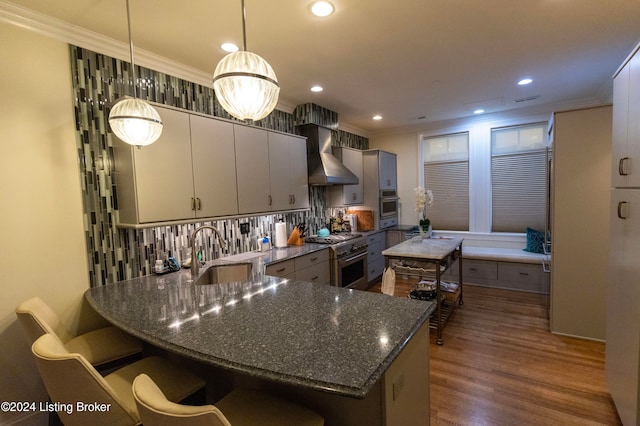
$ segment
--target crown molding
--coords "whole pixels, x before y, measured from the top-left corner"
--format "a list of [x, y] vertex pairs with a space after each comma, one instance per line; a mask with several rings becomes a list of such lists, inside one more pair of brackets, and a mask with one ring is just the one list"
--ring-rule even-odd
[[[59, 41], [113, 57], [121, 60], [130, 61], [129, 45], [119, 41], [86, 29], [14, 4], [5, 0], [0, 0], [0, 21], [5, 22]], [[135, 48], [136, 64], [160, 72], [194, 83], [207, 87], [212, 87], [212, 72], [205, 72], [199, 69], [191, 67], [141, 49]], [[280, 101], [276, 108], [285, 112], [292, 113], [295, 106]]]

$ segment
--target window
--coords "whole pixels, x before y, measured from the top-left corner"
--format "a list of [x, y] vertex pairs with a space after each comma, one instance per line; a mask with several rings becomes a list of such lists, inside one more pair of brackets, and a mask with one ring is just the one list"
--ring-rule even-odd
[[526, 232], [527, 227], [541, 230], [545, 230], [546, 198], [546, 169], [547, 165], [546, 142], [546, 123], [532, 125], [495, 129], [491, 130], [491, 171], [492, 209], [491, 232]]
[[433, 229], [469, 231], [469, 138], [468, 133], [423, 138], [424, 187], [433, 191], [434, 201], [432, 206], [427, 207], [427, 215], [431, 222]]

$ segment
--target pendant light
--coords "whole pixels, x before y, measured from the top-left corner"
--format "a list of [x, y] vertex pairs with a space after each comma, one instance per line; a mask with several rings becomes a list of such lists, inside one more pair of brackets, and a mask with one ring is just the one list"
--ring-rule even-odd
[[126, 96], [119, 99], [112, 107], [109, 116], [109, 125], [118, 138], [127, 143], [139, 147], [149, 145], [156, 141], [160, 137], [163, 125], [159, 113], [147, 102], [141, 99], [136, 98], [137, 79], [134, 61], [133, 44], [131, 33], [131, 29], [129, 5], [129, 0], [126, 0], [129, 43], [132, 74], [133, 78], [133, 98]]
[[277, 103], [280, 89], [275, 73], [270, 65], [262, 57], [246, 50], [245, 9], [243, 0], [241, 0], [242, 14], [243, 50], [227, 54], [218, 64], [215, 70], [213, 78], [213, 87], [218, 100], [224, 109], [234, 117], [244, 121], [248, 119], [256, 121], [266, 117], [275, 107]]

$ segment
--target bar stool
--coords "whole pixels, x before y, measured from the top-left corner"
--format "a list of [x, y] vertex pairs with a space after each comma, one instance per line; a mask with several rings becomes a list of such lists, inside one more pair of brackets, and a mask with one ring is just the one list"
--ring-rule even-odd
[[48, 333], [56, 335], [63, 343], [65, 347], [69, 352], [81, 354], [87, 361], [101, 371], [141, 358], [142, 343], [138, 340], [115, 327], [110, 326], [90, 331], [80, 335], [74, 336], [51, 308], [38, 297], [33, 297], [21, 303], [15, 310], [18, 319], [24, 330], [31, 345], [42, 335]]
[[63, 423], [67, 426], [102, 425], [106, 426], [121, 425], [139, 425], [141, 421], [138, 412], [132, 390], [132, 383], [137, 376], [143, 373], [153, 378], [171, 401], [179, 402], [203, 389], [205, 385], [204, 380], [172, 362], [156, 356], [144, 358], [119, 369], [103, 377], [97, 371], [81, 354], [69, 352], [55, 335], [47, 333], [36, 340], [32, 346], [37, 367], [51, 400], [58, 404], [55, 408]]
[[145, 374], [141, 374], [133, 381], [133, 393], [142, 422], [146, 426], [181, 426], [281, 426], [285, 425], [308, 426], [324, 426], [324, 419], [316, 413], [306, 408], [282, 399], [258, 391], [246, 389], [236, 389], [214, 405], [205, 405], [196, 407], [173, 403], [166, 398], [163, 392], [150, 377]]

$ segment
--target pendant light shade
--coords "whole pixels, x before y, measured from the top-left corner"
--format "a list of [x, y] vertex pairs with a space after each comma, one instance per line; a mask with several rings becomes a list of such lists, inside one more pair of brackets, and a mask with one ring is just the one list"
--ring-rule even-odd
[[275, 73], [270, 65], [261, 57], [254, 53], [246, 51], [238, 51], [226, 55], [218, 64], [214, 73], [213, 84], [216, 95], [220, 103], [227, 112], [238, 119], [244, 120], [248, 119], [256, 121], [266, 117], [276, 106], [280, 90]]
[[161, 118], [156, 109], [146, 102], [140, 99], [125, 97], [119, 100], [111, 109], [109, 116], [109, 123], [113, 132], [123, 141], [132, 145], [141, 146], [149, 145], [156, 141], [160, 136], [163, 128]]
[[129, 0], [126, 0], [128, 32], [129, 40], [131, 65], [133, 80], [133, 98], [126, 96], [119, 99], [113, 106], [110, 111], [108, 121], [111, 128], [118, 138], [124, 142], [139, 147], [149, 145], [156, 141], [161, 135], [163, 126], [161, 118], [158, 112], [150, 104], [143, 100], [136, 98], [136, 86], [137, 82], [136, 71], [134, 60], [129, 7]]
[[280, 89], [275, 73], [270, 65], [260, 56], [246, 50], [245, 12], [244, 5], [244, 0], [241, 1], [242, 13], [243, 34], [244, 50], [227, 54], [219, 63], [214, 72], [213, 85], [216, 96], [223, 108], [234, 117], [243, 120], [249, 119], [256, 121], [266, 117], [275, 107], [277, 103]]

